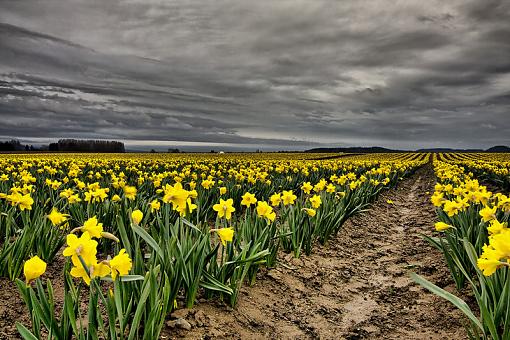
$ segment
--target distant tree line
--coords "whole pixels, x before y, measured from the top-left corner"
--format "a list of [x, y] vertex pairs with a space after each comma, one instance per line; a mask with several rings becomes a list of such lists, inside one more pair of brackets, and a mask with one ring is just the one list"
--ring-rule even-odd
[[0, 142], [0, 152], [4, 151], [35, 151], [36, 149], [31, 145], [26, 144], [28, 145], [21, 144], [19, 140], [17, 140], [13, 139], [13, 140], [2, 142]]
[[[181, 153], [181, 151], [177, 148], [169, 148], [167, 152], [168, 153]], [[150, 153], [157, 153], [159, 152], [154, 149], [152, 149], [151, 148]]]
[[53, 143], [49, 144], [49, 151], [72, 152], [91, 152], [114, 153], [125, 153], [125, 147], [122, 142], [114, 141], [92, 140], [61, 139], [57, 143]]

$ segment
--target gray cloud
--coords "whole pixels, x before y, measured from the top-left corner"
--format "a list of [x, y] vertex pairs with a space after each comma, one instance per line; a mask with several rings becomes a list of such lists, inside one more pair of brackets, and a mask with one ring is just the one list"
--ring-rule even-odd
[[17, 136], [25, 138], [115, 138], [141, 143], [169, 141], [235, 144], [302, 149], [317, 145], [379, 145], [404, 148], [433, 146], [482, 147], [510, 143], [510, 90], [510, 2], [502, 0], [476, 1], [406, 1], [405, 6], [391, 1], [329, 1], [325, 0], [259, 1], [194, 1], [170, 2], [161, 0], [99, 1], [79, 0], [64, 3], [57, 0], [5, 0], [0, 7], [0, 136]]

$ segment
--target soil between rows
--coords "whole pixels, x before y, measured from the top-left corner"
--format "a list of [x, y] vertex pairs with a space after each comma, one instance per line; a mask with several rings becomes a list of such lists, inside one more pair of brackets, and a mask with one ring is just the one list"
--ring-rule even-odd
[[[175, 327], [175, 321], [170, 319], [162, 334], [161, 339], [189, 338], [194, 339], [229, 338], [234, 339], [311, 339], [465, 339], [462, 314], [448, 303], [413, 283], [409, 277], [409, 272], [414, 271], [449, 291], [454, 292], [454, 286], [440, 253], [421, 239], [420, 233], [432, 235], [435, 212], [429, 200], [435, 181], [431, 166], [427, 165], [400, 183], [398, 187], [382, 194], [368, 210], [348, 220], [338, 235], [326, 246], [316, 245], [311, 256], [302, 256], [299, 260], [282, 252], [279, 267], [261, 273], [254, 286], [243, 288], [238, 305], [233, 309], [220, 302], [200, 300], [193, 310], [181, 309], [172, 313], [171, 319], [183, 318], [192, 329], [186, 330]], [[29, 316], [14, 284], [5, 279], [0, 279], [0, 339], [19, 339], [14, 322], [20, 321], [29, 326]], [[48, 267], [46, 278], [50, 278], [58, 292], [62, 276], [62, 261], [57, 260]], [[390, 198], [395, 204], [386, 203]]]

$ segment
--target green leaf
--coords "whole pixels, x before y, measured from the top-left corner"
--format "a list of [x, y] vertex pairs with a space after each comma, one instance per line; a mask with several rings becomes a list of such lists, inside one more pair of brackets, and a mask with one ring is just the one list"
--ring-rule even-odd
[[[140, 275], [126, 275], [122, 276], [119, 276], [119, 280], [122, 282], [142, 281], [144, 280], [144, 277]], [[107, 277], [105, 277], [101, 278], [102, 281], [113, 282], [113, 279], [109, 276]]]
[[16, 323], [16, 327], [23, 339], [28, 340], [38, 340], [36, 336], [32, 333], [24, 326], [21, 323], [17, 322]]
[[131, 328], [129, 333], [128, 340], [134, 340], [137, 333], [145, 307], [146, 301], [149, 295], [151, 288], [149, 277], [150, 273], [149, 272], [145, 278], [143, 289], [140, 298], [137, 302], [138, 304], [131, 324]]
[[206, 281], [202, 281], [200, 282], [200, 286], [207, 289], [221, 292], [229, 295], [233, 294], [233, 290], [219, 281], [210, 274], [208, 273], [204, 270], [203, 273], [204, 277]]
[[65, 294], [64, 307], [64, 311], [67, 315], [68, 318], [71, 326], [73, 330], [74, 334], [79, 334], [78, 329], [76, 322], [76, 318], [74, 309], [74, 305], [75, 305], [71, 295], [69, 294]]
[[154, 251], [163, 259], [163, 253], [161, 249], [157, 243], [144, 229], [134, 224], [133, 223], [132, 227], [135, 232], [136, 233], [145, 240], [146, 243], [151, 246]]
[[471, 322], [475, 325], [483, 332], [483, 327], [481, 323], [478, 319], [473, 313], [470, 308], [463, 300], [439, 287], [424, 278], [420, 276], [415, 273], [411, 273], [410, 275], [412, 279], [423, 287], [427, 289], [433, 293], [449, 301], [458, 308], [469, 318]]
[[121, 216], [117, 215], [116, 217], [117, 221], [118, 230], [120, 234], [122, 242], [124, 246], [129, 254], [132, 254], [132, 250], [130, 242], [128, 237], [127, 234], [123, 220]]
[[186, 225], [192, 228], [201, 233], [203, 232], [193, 224], [185, 219], [183, 218], [181, 218], [182, 222]]
[[444, 250], [441, 244], [440, 237], [431, 237], [424, 234], [420, 233], [420, 236], [425, 240], [431, 245], [442, 252], [444, 252]]

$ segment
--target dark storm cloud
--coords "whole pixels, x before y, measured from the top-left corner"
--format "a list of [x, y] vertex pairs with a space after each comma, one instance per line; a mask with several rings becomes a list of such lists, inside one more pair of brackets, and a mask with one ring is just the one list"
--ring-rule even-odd
[[0, 136], [17, 136], [25, 138], [114, 138], [145, 143], [167, 141], [263, 145], [269, 148], [292, 147], [300, 149], [315, 145], [380, 145], [404, 148], [431, 146], [483, 147], [510, 142], [510, 92], [510, 1], [504, 1], [348, 1], [307, 0], [277, 1], [187, 1], [139, 0], [117, 1], [3, 0], [0, 7]]

